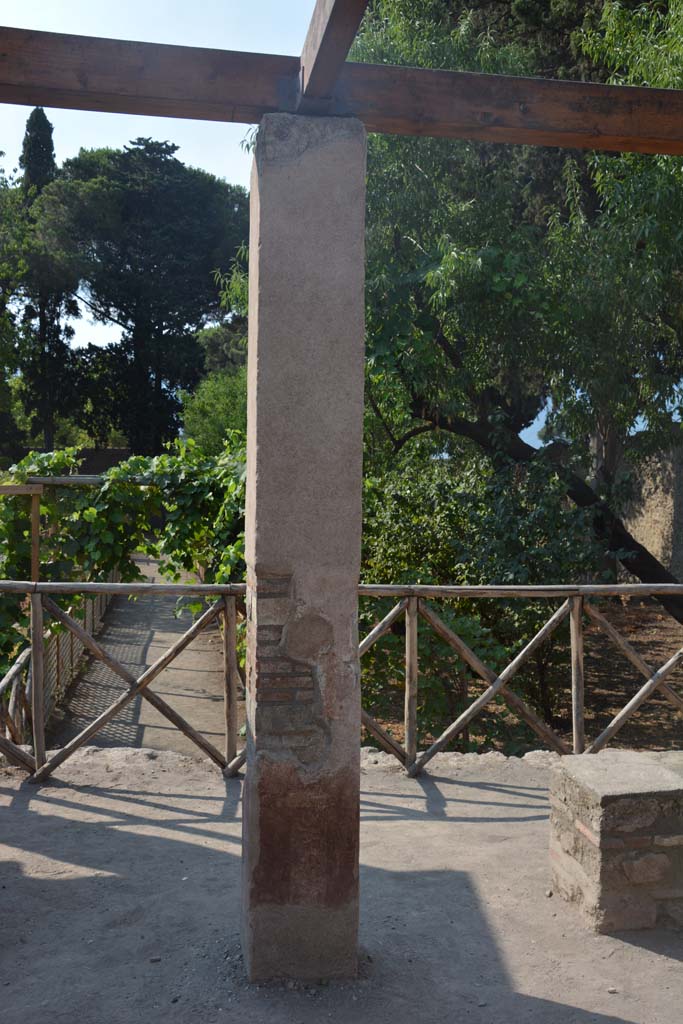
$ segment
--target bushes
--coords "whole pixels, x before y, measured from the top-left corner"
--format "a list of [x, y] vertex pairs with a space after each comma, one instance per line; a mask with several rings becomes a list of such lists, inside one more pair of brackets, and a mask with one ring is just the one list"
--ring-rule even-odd
[[[504, 464], [497, 467], [480, 458], [455, 464], [454, 457], [406, 459], [398, 469], [366, 483], [363, 577], [367, 582], [416, 583], [448, 585], [573, 583], [600, 575], [603, 552], [594, 542], [586, 513], [567, 503], [562, 483], [552, 467], [541, 462], [525, 467]], [[500, 669], [535, 633], [552, 613], [552, 602], [490, 599], [475, 601], [465, 599], [441, 605], [438, 613], [492, 669]], [[473, 675], [446, 644], [425, 627], [420, 631], [420, 683], [418, 711], [421, 734], [438, 732], [465, 707], [465, 687]], [[540, 649], [514, 683], [550, 725], [556, 714], [560, 680], [568, 679], [566, 651], [567, 630], [560, 628]], [[403, 679], [403, 627], [401, 623], [363, 659], [367, 683], [363, 689], [368, 706], [386, 712], [392, 696], [392, 685]], [[498, 715], [483, 715], [485, 741], [505, 738], [509, 749], [526, 738], [525, 726], [512, 736]], [[361, 627], [364, 633], [389, 606], [380, 610], [375, 603], [361, 611]]]
[[[176, 581], [184, 571], [201, 571], [206, 582], [222, 582], [243, 578], [243, 536], [245, 459], [243, 436], [233, 431], [218, 456], [207, 456], [192, 442], [173, 442], [160, 457], [136, 456], [108, 471], [101, 487], [46, 487], [41, 500], [41, 514], [47, 526], [41, 537], [41, 576], [48, 580], [103, 580], [114, 569], [126, 583], [142, 577], [133, 557], [138, 550], [159, 559], [162, 573]], [[30, 521], [26, 497], [0, 498], [0, 578], [28, 579], [30, 575]], [[24, 604], [13, 595], [0, 595], [0, 672], [4, 671], [25, 641], [28, 617]], [[43, 455], [34, 452], [14, 467], [11, 478], [18, 483], [30, 476], [63, 476], [78, 471], [76, 448]]]

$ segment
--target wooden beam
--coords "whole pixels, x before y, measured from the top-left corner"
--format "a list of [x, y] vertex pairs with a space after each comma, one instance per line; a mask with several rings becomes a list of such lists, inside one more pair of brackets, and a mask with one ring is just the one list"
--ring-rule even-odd
[[574, 148], [683, 155], [683, 91], [620, 86], [401, 67], [346, 63], [340, 76], [330, 114], [357, 116], [370, 132], [471, 139], [489, 142], [525, 144]]
[[110, 721], [121, 710], [150, 684], [192, 641], [219, 613], [222, 607], [222, 601], [218, 601], [202, 614], [184, 634], [162, 655], [138, 677], [136, 681], [94, 720], [53, 755], [50, 760], [39, 766], [32, 777], [32, 781], [39, 782], [45, 778]]
[[257, 123], [265, 113], [280, 110], [288, 103], [294, 108], [299, 67], [299, 58], [126, 41], [0, 27], [0, 102], [30, 105], [232, 122]]
[[[419, 612], [440, 637], [454, 649], [466, 664], [470, 666], [479, 677], [490, 684], [496, 683], [496, 673], [485, 664], [468, 646], [462, 639], [445, 624], [431, 607], [422, 600], [419, 600]], [[504, 687], [500, 692], [508, 705], [550, 748], [560, 754], [570, 754], [570, 747], [512, 690]]]
[[566, 600], [545, 624], [490, 685], [441, 735], [407, 770], [412, 777], [418, 775], [429, 760], [446, 747], [449, 742], [459, 734], [506, 685], [530, 656], [552, 633], [569, 613], [570, 602]]
[[11, 484], [9, 485], [0, 485], [0, 496], [31, 496], [36, 495], [40, 496], [43, 492], [42, 486], [30, 484]]
[[331, 99], [337, 81], [368, 5], [368, 0], [317, 0], [301, 55], [300, 89], [301, 93], [299, 109], [303, 112], [313, 112], [316, 101], [323, 101]]
[[[97, 659], [103, 663], [130, 686], [135, 686], [137, 678], [110, 654], [73, 618], [48, 597], [43, 597], [45, 611], [62, 623], [70, 632], [76, 636], [87, 650]], [[141, 696], [170, 721], [218, 765], [223, 768], [227, 765], [227, 761], [214, 745], [195, 729], [164, 700], [148, 688], [141, 690]]]
[[369, 634], [363, 639], [359, 645], [359, 657], [363, 657], [373, 644], [390, 629], [393, 623], [403, 612], [408, 604], [408, 598], [401, 601], [377, 624], [373, 628]]
[[[683, 91], [629, 87], [353, 63], [343, 65], [328, 113], [358, 117], [371, 132], [473, 139], [484, 141], [683, 155]], [[296, 111], [300, 60], [290, 57], [122, 41], [0, 28], [0, 102], [256, 124], [267, 111]]]
[[0, 754], [4, 755], [8, 762], [30, 773], [35, 772], [35, 758], [9, 740], [0, 734]]

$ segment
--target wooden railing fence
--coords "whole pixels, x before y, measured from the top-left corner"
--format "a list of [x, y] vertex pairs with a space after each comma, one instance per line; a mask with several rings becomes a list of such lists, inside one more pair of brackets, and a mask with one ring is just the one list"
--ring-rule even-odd
[[[43, 642], [44, 714], [46, 725], [62, 700], [67, 690], [80, 672], [86, 647], [72, 632], [52, 632], [45, 630]], [[26, 646], [0, 681], [0, 729], [4, 728], [7, 737], [18, 744], [24, 743], [30, 734], [30, 697], [32, 686], [32, 670], [31, 647]], [[72, 614], [82, 621], [82, 626], [86, 633], [93, 635], [100, 626], [113, 595], [105, 593], [98, 593], [83, 601], [82, 608]], [[117, 578], [112, 574], [112, 583]]]
[[[0, 750], [11, 763], [30, 772], [32, 781], [41, 782], [101, 729], [138, 695], [147, 701], [228, 774], [235, 774], [244, 763], [245, 753], [237, 753], [237, 727], [236, 708], [238, 689], [241, 683], [236, 655], [236, 615], [235, 596], [244, 593], [244, 585], [201, 585], [97, 583], [32, 583], [17, 581], [1, 581], [0, 592], [27, 593], [31, 602], [30, 695], [28, 700], [33, 744], [33, 755], [22, 749], [11, 735], [0, 736]], [[173, 645], [138, 677], [107, 652], [82, 624], [54, 600], [53, 596], [81, 593], [101, 597], [119, 594], [131, 595], [151, 592], [173, 594], [181, 596], [197, 595], [217, 598], [211, 605]], [[65, 626], [65, 635], [125, 681], [128, 687], [113, 703], [76, 736], [48, 758], [45, 746], [46, 702], [46, 650], [44, 624], [45, 615]], [[226, 731], [224, 751], [220, 751], [165, 701], [148, 688], [151, 682], [209, 625], [218, 618], [222, 618], [225, 679]]]
[[[683, 661], [682, 647], [663, 666], [653, 669], [594, 604], [596, 597], [648, 597], [683, 593], [683, 585], [496, 586], [463, 587], [367, 585], [359, 586], [359, 597], [397, 598], [397, 603], [358, 645], [361, 658], [401, 617], [405, 617], [405, 693], [403, 746], [363, 708], [360, 716], [365, 729], [414, 776], [466, 728], [499, 695], [551, 750], [563, 755], [597, 752], [603, 748], [651, 695], [659, 691], [679, 713], [683, 710], [683, 697], [670, 685], [669, 676]], [[140, 694], [230, 776], [245, 763], [245, 751], [237, 752], [237, 697], [242, 682], [236, 654], [237, 599], [245, 596], [244, 584], [66, 583], [0, 581], [0, 592], [28, 595], [31, 605], [31, 680], [29, 705], [34, 754], [29, 754], [18, 745], [10, 696], [6, 735], [0, 735], [0, 751], [14, 764], [28, 771], [35, 782], [43, 780]], [[161, 657], [136, 677], [102, 647], [89, 631], [54, 599], [74, 594], [101, 595], [175, 594], [213, 599], [213, 603]], [[127, 683], [127, 689], [85, 729], [48, 759], [45, 748], [46, 709], [50, 699], [46, 685], [50, 661], [44, 637], [44, 616], [60, 621], [70, 639], [101, 661]], [[225, 716], [225, 749], [218, 749], [148, 687], [152, 682], [207, 626], [218, 618], [222, 620]], [[464, 599], [559, 599], [561, 603], [534, 636], [497, 674], [445, 623], [432, 606], [433, 600]], [[418, 753], [418, 690], [419, 686], [418, 623], [423, 620], [487, 686], [424, 752]], [[517, 672], [565, 619], [570, 620], [572, 715], [572, 744], [546, 724], [510, 685]], [[647, 680], [600, 734], [586, 741], [583, 633], [585, 619], [598, 627]], [[16, 673], [25, 670], [28, 656], [26, 652], [0, 684], [2, 693], [11, 685], [13, 695], [19, 691]]]
[[[511, 710], [531, 728], [546, 746], [560, 754], [596, 753], [608, 743], [650, 696], [659, 691], [678, 712], [683, 711], [683, 698], [668, 682], [669, 675], [683, 662], [683, 647], [655, 671], [588, 598], [623, 597], [649, 597], [667, 594], [683, 594], [683, 584], [657, 585], [625, 584], [615, 585], [497, 587], [493, 586], [458, 587], [420, 586], [407, 587], [366, 585], [359, 588], [361, 596], [400, 597], [399, 601], [360, 644], [361, 657], [388, 631], [401, 616], [405, 616], [405, 692], [404, 747], [391, 737], [367, 712], [363, 712], [363, 724], [386, 751], [392, 753], [404, 766], [409, 775], [417, 775], [432, 758], [463, 732], [476, 717], [500, 694]], [[497, 675], [436, 613], [427, 599], [468, 598], [565, 599], [536, 634]], [[417, 631], [418, 617], [422, 618], [456, 653], [480, 679], [489, 685], [428, 748], [417, 756], [417, 700], [418, 678]], [[536, 650], [568, 616], [570, 621], [572, 718], [572, 741], [571, 746], [539, 717], [509, 685], [514, 676]], [[645, 677], [646, 681], [599, 735], [587, 743], [585, 734], [584, 623], [586, 618], [603, 631], [616, 647]]]

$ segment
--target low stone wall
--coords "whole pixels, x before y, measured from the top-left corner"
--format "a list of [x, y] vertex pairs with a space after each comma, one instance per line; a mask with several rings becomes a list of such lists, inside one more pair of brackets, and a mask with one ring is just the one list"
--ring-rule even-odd
[[578, 905], [589, 927], [600, 932], [683, 925], [683, 752], [643, 753], [628, 751], [606, 751], [600, 754], [564, 758], [555, 772], [551, 793], [551, 829], [550, 854], [555, 891]]

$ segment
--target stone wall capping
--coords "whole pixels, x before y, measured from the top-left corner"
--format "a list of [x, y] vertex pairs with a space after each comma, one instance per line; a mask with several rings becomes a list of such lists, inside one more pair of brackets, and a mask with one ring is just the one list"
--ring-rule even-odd
[[555, 889], [567, 900], [577, 904], [588, 926], [597, 931], [606, 932], [660, 926], [678, 926], [683, 919], [681, 903], [683, 896], [683, 752], [643, 752], [608, 750], [599, 754], [565, 758], [555, 768], [552, 781], [550, 858]]

